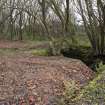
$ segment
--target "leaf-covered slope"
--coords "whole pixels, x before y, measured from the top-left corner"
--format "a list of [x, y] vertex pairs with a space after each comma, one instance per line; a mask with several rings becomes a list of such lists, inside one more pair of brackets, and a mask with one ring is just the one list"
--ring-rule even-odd
[[55, 96], [60, 96], [63, 94], [64, 86], [64, 82], [71, 81], [75, 81], [79, 86], [84, 85], [92, 78], [94, 73], [93, 73], [91, 69], [90, 69], [83, 63], [79, 60], [71, 59], [63, 57], [24, 57], [16, 57], [18, 56], [12, 57], [2, 57], [4, 56], [0, 57], [0, 100], [3, 100], [11, 98], [16, 98], [16, 100], [19, 100], [22, 96], [26, 103], [27, 100], [25, 99], [29, 97], [29, 95], [34, 95], [35, 99], [35, 103], [39, 105], [47, 105], [47, 103], [49, 103], [48, 105], [52, 105], [52, 101]]

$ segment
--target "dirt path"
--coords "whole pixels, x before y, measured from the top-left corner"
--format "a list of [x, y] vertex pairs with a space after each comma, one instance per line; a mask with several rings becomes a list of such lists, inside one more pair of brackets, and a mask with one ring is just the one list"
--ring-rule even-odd
[[[4, 49], [2, 48], [6, 49], [4, 48], [13, 49], [14, 48], [15, 49], [28, 48], [30, 49], [35, 48], [47, 48], [48, 46], [48, 41], [40, 41], [42, 42], [38, 41], [9, 41], [3, 40], [5, 41], [0, 41], [0, 48]], [[42, 43], [43, 43], [43, 44], [42, 45]]]

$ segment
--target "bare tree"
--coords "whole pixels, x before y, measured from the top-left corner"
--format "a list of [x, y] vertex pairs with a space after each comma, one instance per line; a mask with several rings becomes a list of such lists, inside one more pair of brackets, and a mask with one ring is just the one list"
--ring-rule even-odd
[[[104, 20], [105, 9], [104, 11], [103, 7], [104, 9], [104, 5], [101, 0], [92, 0], [94, 1], [90, 0], [84, 0], [86, 1], [77, 0], [80, 8], [82, 18], [84, 23], [85, 29], [86, 31], [92, 46], [96, 55], [103, 55], [104, 53], [104, 45], [105, 45], [104, 41], [105, 37], [104, 39], [105, 35], [104, 37], [105, 33]], [[96, 5], [93, 4], [95, 3]]]

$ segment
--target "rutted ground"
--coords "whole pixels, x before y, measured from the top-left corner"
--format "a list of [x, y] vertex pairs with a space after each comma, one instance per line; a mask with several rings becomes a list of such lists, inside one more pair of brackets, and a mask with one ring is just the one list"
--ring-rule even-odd
[[[1, 55], [0, 60], [0, 101], [1, 99], [0, 105], [3, 103], [11, 105], [17, 104], [18, 105], [34, 105], [35, 102], [35, 105], [52, 105], [53, 101], [56, 96], [60, 96], [63, 94], [64, 84], [65, 81], [75, 81], [76, 85], [77, 83], [79, 88], [80, 87], [84, 85], [92, 78], [93, 74], [92, 70], [90, 69], [84, 64], [81, 61], [67, 58], [61, 57], [36, 57], [29, 54], [28, 56], [24, 54], [19, 53], [16, 53], [11, 56], [7, 55]], [[5, 44], [4, 47], [5, 49]]]

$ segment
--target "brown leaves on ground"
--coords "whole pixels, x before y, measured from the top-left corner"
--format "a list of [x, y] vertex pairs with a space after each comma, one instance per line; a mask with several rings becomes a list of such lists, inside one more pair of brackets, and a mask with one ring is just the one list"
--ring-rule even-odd
[[[80, 61], [78, 60], [71, 59], [62, 57], [25, 57], [27, 58], [21, 57], [7, 57], [3, 56], [5, 57], [0, 57], [0, 100], [8, 100], [4, 102], [8, 102], [15, 103], [14, 105], [16, 104], [17, 101], [18, 105], [49, 105], [49, 102], [53, 102], [52, 101], [55, 96], [61, 96], [63, 92], [63, 81], [74, 81], [79, 85], [77, 86], [82, 86], [86, 84], [87, 83], [89, 79], [91, 79], [94, 73], [93, 73], [91, 69], [90, 69]], [[10, 98], [14, 98], [12, 100], [13, 102], [9, 101], [12, 99]], [[1, 101], [1, 103], [3, 102], [5, 101]]]

